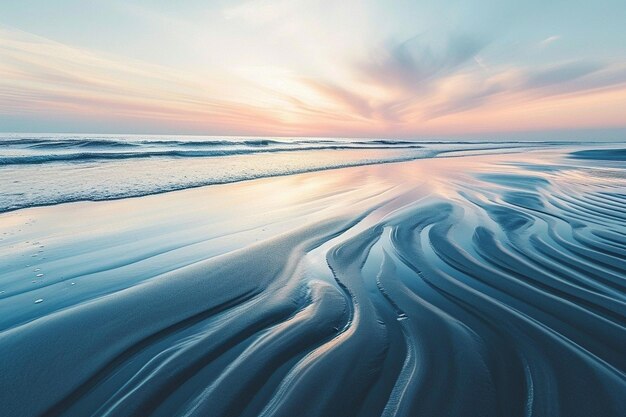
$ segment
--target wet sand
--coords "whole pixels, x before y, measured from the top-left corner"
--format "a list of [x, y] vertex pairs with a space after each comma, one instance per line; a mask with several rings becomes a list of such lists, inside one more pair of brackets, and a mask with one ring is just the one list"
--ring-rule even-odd
[[69, 203], [0, 213], [0, 359], [0, 414], [14, 416], [240, 416], [477, 416], [617, 416], [626, 414], [626, 170], [618, 153], [557, 150], [433, 159], [346, 168], [212, 186], [112, 201]]

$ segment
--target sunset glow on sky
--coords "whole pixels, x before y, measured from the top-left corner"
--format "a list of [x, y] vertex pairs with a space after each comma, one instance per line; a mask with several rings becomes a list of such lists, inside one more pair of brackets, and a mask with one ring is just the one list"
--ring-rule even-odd
[[436, 138], [623, 139], [626, 129], [626, 9], [623, 0], [590, 2], [574, 1], [391, 1], [255, 0], [233, 1], [131, 1], [25, 0], [0, 3], [0, 132], [166, 133], [228, 135], [334, 136]]

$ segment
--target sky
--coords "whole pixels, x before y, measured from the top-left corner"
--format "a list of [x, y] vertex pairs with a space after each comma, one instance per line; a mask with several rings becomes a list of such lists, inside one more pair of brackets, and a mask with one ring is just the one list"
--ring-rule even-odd
[[419, 139], [470, 138], [532, 140], [626, 140], [626, 5], [623, 0], [573, 1], [453, 0], [203, 0], [172, 1], [166, 0], [24, 0], [0, 2], [0, 132], [52, 132], [414, 138]]

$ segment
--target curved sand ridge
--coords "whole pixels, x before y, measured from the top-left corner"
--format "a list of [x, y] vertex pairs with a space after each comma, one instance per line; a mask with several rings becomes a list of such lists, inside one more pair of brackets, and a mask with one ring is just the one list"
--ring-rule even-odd
[[626, 171], [611, 159], [581, 159], [557, 152], [533, 153], [416, 161], [274, 178], [117, 201], [71, 204], [22, 210], [0, 216], [3, 254], [12, 258], [0, 271], [0, 408], [2, 415], [29, 416], [149, 416], [417, 416], [475, 415], [488, 416], [616, 416], [626, 414], [626, 278]]

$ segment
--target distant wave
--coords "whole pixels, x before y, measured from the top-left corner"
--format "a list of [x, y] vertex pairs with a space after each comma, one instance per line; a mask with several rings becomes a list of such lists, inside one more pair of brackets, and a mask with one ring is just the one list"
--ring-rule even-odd
[[[159, 157], [198, 158], [273, 152], [296, 152], [322, 150], [339, 150], [362, 149], [356, 146], [329, 145], [327, 146], [305, 146], [286, 148], [265, 148], [233, 149], [199, 150], [158, 150], [156, 151], [144, 150], [136, 152], [87, 152], [35, 155], [13, 156], [0, 156], [0, 165], [10, 165], [41, 164], [53, 162], [72, 162], [106, 160], [114, 160]], [[415, 146], [405, 146], [404, 149], [419, 149], [423, 146], [413, 145]], [[365, 149], [387, 149], [386, 147], [382, 147], [370, 146]]]
[[[367, 139], [281, 138], [210, 138], [200, 137], [190, 138], [159, 136], [91, 136], [87, 135], [65, 136], [31, 136], [14, 134], [0, 138], [0, 166], [57, 163], [73, 163], [144, 158], [196, 158], [251, 154], [256, 153], [325, 150], [349, 150], [404, 149], [409, 150], [427, 147], [447, 146], [453, 148], [441, 152], [453, 152], [455, 144], [461, 150], [468, 150], [473, 147], [478, 150], [488, 147], [497, 147], [503, 143], [495, 141], [464, 141], [456, 142], [434, 141], [415, 141], [391, 139]], [[537, 146], [552, 146], [555, 142], [507, 142], [506, 147]]]
[[0, 149], [8, 147], [19, 146], [29, 148], [47, 149], [100, 148], [149, 147], [226, 147], [237, 146], [268, 147], [276, 145], [287, 146], [307, 145], [312, 146], [346, 146], [405, 145], [411, 147], [420, 146], [416, 142], [399, 140], [357, 140], [317, 139], [300, 139], [282, 140], [265, 138], [253, 139], [231, 139], [191, 140], [145, 139], [130, 137], [121, 137], [117, 139], [90, 138], [86, 139], [80, 138], [58, 138], [54, 137], [42, 138], [23, 137], [18, 139], [12, 138], [0, 139]]
[[24, 137], [26, 138], [12, 139], [4, 139], [0, 140], [0, 149], [8, 147], [18, 146], [30, 148], [59, 149], [57, 148], [87, 148], [92, 147], [96, 148], [105, 147], [129, 147], [138, 146], [138, 144], [126, 141], [116, 140], [94, 139], [85, 140], [79, 139], [48, 139], [32, 138]]
[[8, 139], [0, 140], [0, 165], [43, 164], [57, 162], [73, 162], [161, 157], [162, 158], [189, 158], [252, 154], [253, 153], [303, 151], [325, 150], [386, 149], [419, 149], [424, 146], [412, 142], [384, 140], [360, 141], [314, 140], [300, 140], [284, 141], [269, 139], [221, 140], [174, 140], [110, 139], [93, 138], [85, 139], [69, 138], [65, 139], [51, 138], [25, 138], [19, 139]]
[[109, 139], [91, 138], [87, 139], [71, 138], [35, 138], [23, 137], [25, 138], [14, 139], [10, 138], [0, 140], [0, 147], [19, 146], [38, 148], [83, 148], [87, 147], [100, 148], [115, 147], [132, 147], [153, 145], [164, 146], [192, 146], [196, 147], [209, 146], [225, 146], [234, 145], [265, 146], [273, 144], [285, 144], [290, 143], [269, 139], [247, 140], [147, 140], [132, 138]]

